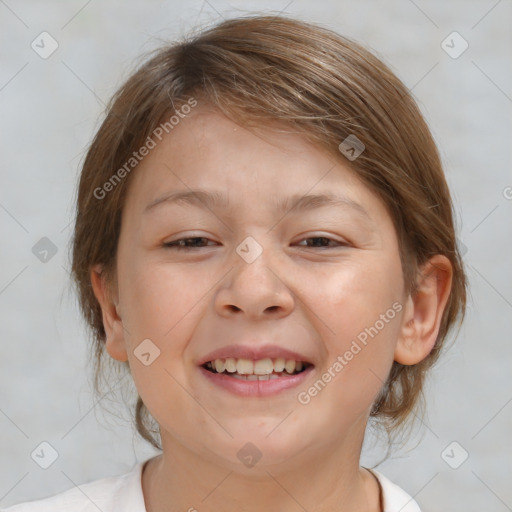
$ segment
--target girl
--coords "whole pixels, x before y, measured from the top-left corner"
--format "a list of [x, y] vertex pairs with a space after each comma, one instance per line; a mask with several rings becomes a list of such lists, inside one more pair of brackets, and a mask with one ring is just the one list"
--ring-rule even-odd
[[92, 482], [48, 498], [11, 507], [8, 512], [64, 511], [143, 512], [211, 511], [418, 512], [416, 501], [380, 473], [358, 465], [368, 419], [377, 419], [390, 434], [403, 427], [419, 401], [426, 372], [437, 359], [446, 336], [465, 312], [466, 280], [456, 242], [451, 199], [433, 138], [408, 90], [384, 64], [359, 44], [318, 26], [279, 16], [255, 16], [228, 20], [184, 42], [162, 48], [130, 78], [117, 93], [85, 159], [79, 183], [72, 266], [83, 313], [92, 331], [99, 364], [105, 356], [132, 375], [139, 395], [135, 412], [137, 431], [163, 453], [136, 465], [129, 473]]

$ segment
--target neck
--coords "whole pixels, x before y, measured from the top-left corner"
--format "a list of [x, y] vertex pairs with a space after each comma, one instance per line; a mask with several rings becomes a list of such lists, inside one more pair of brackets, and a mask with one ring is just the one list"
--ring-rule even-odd
[[334, 451], [330, 445], [324, 450], [306, 449], [290, 458], [273, 464], [262, 464], [263, 459], [251, 468], [240, 468], [240, 463], [236, 464], [211, 453], [198, 453], [189, 449], [170, 436], [162, 433], [163, 453], [146, 464], [142, 477], [142, 486], [147, 512], [187, 511], [192, 512], [233, 512], [242, 509], [248, 512], [293, 512], [301, 510], [312, 512], [353, 512], [363, 510], [370, 512], [380, 512], [378, 482], [368, 471], [359, 467], [359, 457], [362, 444], [362, 436], [358, 439], [346, 438]]

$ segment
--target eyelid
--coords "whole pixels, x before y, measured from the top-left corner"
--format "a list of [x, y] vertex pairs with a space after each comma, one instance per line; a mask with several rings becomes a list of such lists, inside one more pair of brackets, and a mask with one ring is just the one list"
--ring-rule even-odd
[[300, 241], [311, 238], [325, 238], [341, 243], [348, 243], [347, 239], [335, 234], [331, 232], [322, 232], [309, 231], [302, 233], [295, 238]]
[[[214, 241], [206, 236], [195, 235], [197, 236], [187, 236], [163, 243], [163, 247], [179, 250], [195, 250], [207, 247], [211, 247], [208, 242]], [[350, 243], [344, 240], [338, 240], [325, 234], [313, 234], [309, 236], [303, 236], [294, 244], [298, 244], [311, 239], [324, 239], [330, 242], [334, 242], [339, 245], [334, 247], [324, 246], [301, 246], [307, 248], [334, 249], [338, 247], [345, 247], [350, 246]], [[179, 245], [179, 242], [190, 240], [195, 240], [198, 239], [208, 240], [207, 245], [200, 247], [188, 247], [183, 245]]]
[[[205, 236], [185, 236], [187, 237], [182, 237], [175, 240], [169, 241], [162, 244], [164, 248], [169, 248], [181, 250], [189, 250], [200, 249], [204, 247], [189, 247], [178, 244], [181, 242], [187, 240], [204, 239], [208, 241], [212, 241], [211, 239]], [[206, 245], [205, 247], [211, 247], [211, 245]]]
[[[334, 249], [338, 247], [348, 246], [352, 245], [348, 241], [344, 240], [339, 240], [331, 236], [325, 235], [314, 235], [308, 236], [303, 237], [295, 243], [298, 244], [307, 240], [312, 239], [324, 239], [330, 242], [334, 242], [339, 245], [334, 247], [323, 246], [319, 247], [325, 249]], [[302, 246], [308, 248], [315, 248], [310, 246]]]

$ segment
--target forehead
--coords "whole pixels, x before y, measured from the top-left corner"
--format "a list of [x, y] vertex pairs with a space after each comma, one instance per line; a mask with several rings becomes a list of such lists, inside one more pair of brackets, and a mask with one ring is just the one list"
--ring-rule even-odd
[[363, 184], [341, 155], [336, 160], [322, 148], [306, 140], [304, 136], [283, 123], [272, 121], [248, 129], [236, 123], [214, 109], [197, 107], [166, 135], [136, 168], [129, 188], [126, 207], [142, 212], [150, 205], [162, 199], [167, 194], [199, 188], [222, 192], [228, 199], [230, 206], [242, 201], [263, 201], [282, 206], [291, 203], [286, 199], [303, 195], [322, 194], [337, 192], [353, 203], [363, 204], [370, 215], [377, 218], [385, 212], [379, 198]]

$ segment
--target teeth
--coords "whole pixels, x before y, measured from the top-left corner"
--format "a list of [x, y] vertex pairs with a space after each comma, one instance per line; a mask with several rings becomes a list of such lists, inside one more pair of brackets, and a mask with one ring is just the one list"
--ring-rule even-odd
[[[251, 360], [243, 359], [238, 359], [236, 364], [237, 372], [238, 373], [243, 375], [252, 374], [254, 373], [254, 364]], [[216, 365], [218, 360], [216, 360], [215, 363]]]
[[294, 360], [287, 360], [285, 365], [285, 369], [287, 373], [293, 373], [295, 369], [296, 363]]
[[248, 375], [240, 375], [237, 373], [234, 374], [230, 376], [232, 377], [241, 380], [246, 380], [253, 381], [257, 380], [261, 381], [265, 380], [269, 380], [280, 379], [279, 375], [274, 374], [266, 375], [256, 375], [252, 374]]
[[225, 361], [225, 370], [230, 373], [235, 373], [237, 370], [236, 360], [233, 358], [227, 358]]
[[277, 358], [273, 360], [269, 358], [254, 361], [246, 359], [227, 358], [225, 359], [217, 359], [207, 363], [207, 367], [219, 373], [227, 372], [236, 378], [241, 378], [245, 380], [267, 380], [280, 377], [275, 374], [280, 374], [285, 371], [289, 374], [302, 371], [306, 365], [302, 361], [286, 360], [283, 358]]
[[266, 359], [258, 360], [254, 363], [254, 374], [259, 375], [267, 375], [271, 374], [274, 370], [274, 366], [272, 360], [269, 358]]
[[278, 373], [284, 371], [286, 362], [284, 358], [276, 358], [274, 362], [274, 371]]

